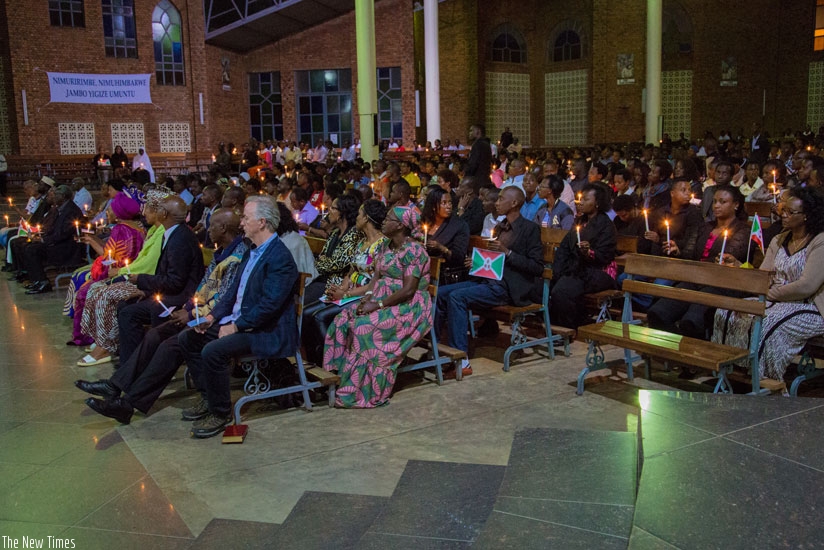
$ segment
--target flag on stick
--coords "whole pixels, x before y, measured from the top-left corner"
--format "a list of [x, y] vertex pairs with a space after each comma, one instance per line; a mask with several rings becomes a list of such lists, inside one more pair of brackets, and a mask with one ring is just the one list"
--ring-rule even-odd
[[[756, 213], [753, 218], [753, 222], [750, 235], [750, 241], [754, 241], [758, 244], [763, 256], [764, 252], [762, 230], [759, 217]], [[754, 268], [754, 266], [749, 263], [750, 247], [748, 243], [747, 252], [747, 258], [745, 263], [740, 267], [747, 268]]]

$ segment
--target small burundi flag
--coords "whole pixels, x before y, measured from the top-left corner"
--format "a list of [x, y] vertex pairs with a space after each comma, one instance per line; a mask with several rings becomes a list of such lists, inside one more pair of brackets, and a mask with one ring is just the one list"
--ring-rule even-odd
[[503, 252], [474, 248], [472, 256], [472, 263], [469, 275], [490, 279], [501, 280], [503, 275], [505, 256]]
[[761, 250], [762, 254], [764, 253], [763, 238], [762, 230], [759, 216], [756, 214], [753, 219], [753, 223], [751, 231], [750, 239], [756, 242]]

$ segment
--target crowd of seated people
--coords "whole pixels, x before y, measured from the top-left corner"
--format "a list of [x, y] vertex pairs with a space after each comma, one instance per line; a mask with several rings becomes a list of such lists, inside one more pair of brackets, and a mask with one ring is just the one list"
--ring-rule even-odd
[[[301, 349], [308, 362], [339, 374], [338, 407], [371, 408], [389, 403], [398, 369], [406, 354], [434, 326], [444, 342], [468, 355], [457, 367], [472, 375], [468, 312], [500, 306], [521, 306], [540, 301], [544, 268], [541, 228], [568, 230], [555, 254], [549, 306], [553, 323], [574, 329], [593, 320], [580, 296], [620, 287], [621, 275], [616, 263], [618, 235], [636, 237], [639, 253], [737, 266], [747, 261], [776, 272], [761, 344], [761, 376], [779, 378], [809, 337], [824, 334], [819, 236], [824, 228], [824, 204], [819, 187], [823, 162], [814, 143], [785, 139], [773, 151], [751, 150], [749, 140], [719, 142], [709, 135], [700, 146], [670, 140], [624, 151], [611, 148], [530, 153], [501, 152], [485, 156], [489, 178], [466, 172], [477, 169], [476, 147], [491, 147], [480, 126], [473, 126], [469, 160], [437, 150], [427, 159], [381, 160], [370, 165], [322, 143], [298, 157], [294, 147], [244, 147], [242, 177], [230, 178], [226, 171], [233, 163], [224, 145], [213, 172], [164, 179], [143, 185], [124, 170], [108, 181], [97, 206], [77, 207], [73, 189], [47, 178], [23, 186], [30, 201], [20, 212], [22, 231], [0, 231], [0, 244], [7, 246], [7, 271], [33, 295], [50, 290], [45, 266], [80, 266], [87, 251], [92, 263], [74, 270], [64, 309], [74, 322], [67, 344], [85, 348], [76, 364], [85, 367], [114, 362], [119, 366], [111, 378], [76, 383], [91, 396], [86, 403], [99, 413], [128, 424], [136, 409], [147, 414], [180, 365], [186, 363], [201, 397], [182, 413], [197, 438], [217, 435], [230, 420], [230, 359], [246, 354], [285, 359]], [[640, 296], [634, 306], [647, 312], [650, 327], [738, 345], [747, 341], [750, 319], [703, 306]], [[506, 255], [501, 280], [469, 276], [472, 234], [488, 238], [488, 248]], [[747, 202], [771, 203], [772, 223], [764, 233], [764, 260], [750, 237]], [[294, 303], [298, 273], [307, 273], [302, 319], [297, 319]], [[435, 258], [443, 262], [440, 281], [430, 281], [430, 264]], [[315, 258], [306, 238], [325, 241]], [[495, 334], [499, 325], [486, 323], [478, 334]], [[428, 285], [439, 282], [436, 302], [430, 299]]]

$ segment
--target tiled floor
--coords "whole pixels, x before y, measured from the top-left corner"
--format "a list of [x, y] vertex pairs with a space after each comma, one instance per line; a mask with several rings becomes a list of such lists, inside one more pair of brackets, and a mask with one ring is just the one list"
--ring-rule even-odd
[[[334, 502], [348, 502], [355, 521], [404, 487], [404, 473], [411, 461], [437, 461], [469, 465], [480, 483], [490, 483], [483, 495], [490, 495], [500, 468], [507, 465], [516, 429], [555, 428], [635, 432], [638, 421], [635, 387], [663, 388], [640, 378], [632, 383], [603, 379], [578, 398], [573, 385], [584, 359], [585, 345], [575, 342], [572, 357], [550, 362], [536, 354], [516, 364], [508, 374], [501, 371], [502, 351], [495, 347], [478, 348], [473, 364], [475, 374], [462, 382], [449, 381], [441, 387], [407, 377], [389, 406], [369, 411], [335, 410], [318, 404], [312, 413], [296, 410], [282, 411], [273, 406], [253, 408], [244, 415], [251, 430], [244, 445], [222, 445], [219, 437], [201, 441], [189, 438], [189, 425], [178, 418], [193, 397], [175, 380], [148, 417], [137, 414], [127, 427], [88, 411], [82, 400], [87, 396], [72, 386], [76, 378], [96, 379], [111, 374], [111, 366], [84, 368], [73, 366], [83, 352], [66, 346], [71, 322], [60, 314], [63, 295], [26, 296], [18, 285], [1, 281], [0, 310], [7, 311], [5, 331], [0, 336], [0, 502], [0, 536], [41, 538], [49, 535], [75, 539], [75, 548], [156, 549], [266, 547], [260, 540], [292, 540], [297, 528], [284, 522], [306, 491], [334, 494], [318, 509], [330, 509]], [[360, 542], [362, 548], [464, 548], [480, 526], [473, 523], [441, 531], [421, 532], [398, 499], [383, 512], [384, 529], [373, 528]], [[497, 503], [503, 513], [518, 514], [517, 502]], [[563, 510], [546, 510], [547, 517], [561, 517]], [[610, 350], [607, 359], [620, 357], [618, 350]], [[311, 506], [311, 492], [301, 506]]]

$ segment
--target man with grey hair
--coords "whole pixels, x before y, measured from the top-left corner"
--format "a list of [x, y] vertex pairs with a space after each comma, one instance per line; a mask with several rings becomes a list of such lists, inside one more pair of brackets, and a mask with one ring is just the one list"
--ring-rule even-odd
[[202, 323], [179, 334], [179, 342], [201, 398], [196, 405], [183, 411], [183, 419], [194, 421], [191, 434], [197, 438], [206, 438], [220, 434], [231, 419], [230, 371], [232, 358], [249, 354], [270, 358], [292, 357], [298, 345], [296, 312], [293, 299], [298, 279], [298, 270], [289, 250], [278, 237], [276, 231], [280, 221], [279, 210], [273, 196], [259, 195], [246, 198], [241, 225], [252, 244], [241, 261], [235, 281], [222, 297], [211, 313], [201, 318]]

